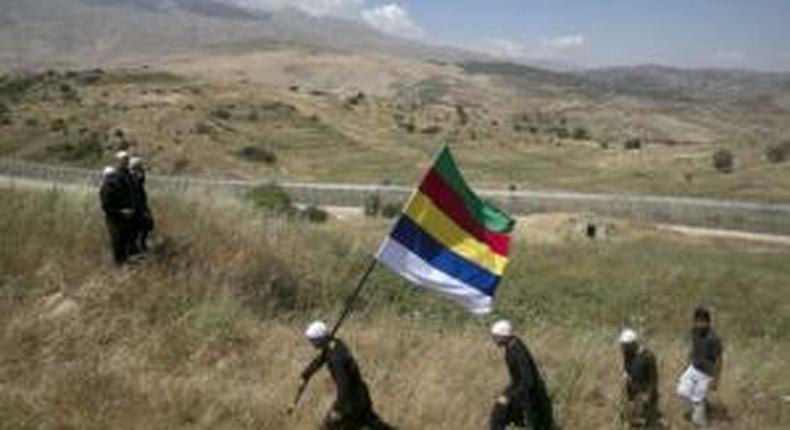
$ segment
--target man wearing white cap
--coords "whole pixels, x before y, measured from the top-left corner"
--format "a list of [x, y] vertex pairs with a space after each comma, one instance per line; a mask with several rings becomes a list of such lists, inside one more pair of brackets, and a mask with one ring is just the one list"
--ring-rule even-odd
[[113, 257], [116, 264], [121, 265], [125, 263], [131, 255], [135, 254], [134, 237], [134, 220], [135, 208], [133, 184], [129, 170], [129, 154], [125, 151], [119, 151], [115, 156], [117, 163], [115, 169], [106, 169], [104, 174], [99, 193], [102, 208], [105, 214], [105, 218], [111, 243]]
[[658, 409], [658, 373], [656, 359], [653, 353], [645, 347], [640, 345], [637, 334], [633, 329], [627, 328], [620, 333], [619, 340], [623, 355], [623, 364], [625, 381], [624, 394], [624, 409], [621, 415], [624, 421], [631, 429], [649, 429], [656, 428], [660, 423], [660, 415]]
[[554, 424], [552, 406], [544, 381], [531, 354], [526, 346], [519, 338], [514, 335], [511, 323], [506, 320], [500, 320], [492, 326], [491, 333], [495, 344], [504, 349], [506, 362], [511, 382], [497, 400], [490, 415], [489, 426], [490, 430], [504, 430], [511, 424], [520, 427], [528, 426], [534, 430], [554, 430]]
[[305, 332], [306, 337], [314, 347], [320, 351], [319, 356], [314, 359], [301, 374], [300, 394], [316, 372], [326, 365], [335, 384], [337, 392], [337, 397], [325, 419], [321, 429], [328, 430], [359, 430], [363, 429], [378, 430], [394, 429], [378, 417], [374, 410], [367, 386], [363, 380], [356, 362], [344, 342], [333, 336], [325, 323], [321, 321], [315, 321], [308, 326]]

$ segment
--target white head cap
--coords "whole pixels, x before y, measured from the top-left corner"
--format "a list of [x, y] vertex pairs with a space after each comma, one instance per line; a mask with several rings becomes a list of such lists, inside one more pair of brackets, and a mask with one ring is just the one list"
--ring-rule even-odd
[[310, 324], [305, 331], [305, 335], [308, 339], [312, 340], [316, 340], [324, 338], [329, 335], [329, 331], [327, 325], [322, 321], [315, 321]]
[[116, 170], [114, 167], [110, 166], [107, 166], [103, 169], [102, 174], [103, 176], [107, 176], [112, 174], [116, 172]]
[[129, 166], [133, 168], [142, 166], [143, 161], [141, 157], [131, 157], [129, 162]]
[[129, 159], [130, 157], [130, 155], [128, 151], [122, 151], [124, 150], [116, 152], [115, 157], [116, 159], [120, 160], [125, 159]]
[[500, 320], [493, 324], [491, 330], [491, 334], [495, 336], [504, 337], [508, 337], [513, 335], [513, 331], [512, 326], [510, 322], [506, 320]]
[[633, 329], [627, 328], [620, 333], [619, 340], [620, 344], [630, 344], [636, 342], [638, 339], [638, 335]]

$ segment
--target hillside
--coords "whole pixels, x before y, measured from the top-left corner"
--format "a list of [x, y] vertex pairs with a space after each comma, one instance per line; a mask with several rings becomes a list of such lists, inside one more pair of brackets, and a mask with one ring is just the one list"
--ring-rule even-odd
[[[153, 194], [159, 236], [153, 260], [119, 272], [111, 266], [105, 247], [103, 226], [92, 192], [37, 191], [25, 188], [2, 188], [0, 196], [0, 428], [123, 428], [313, 429], [330, 402], [332, 390], [325, 375], [317, 378], [295, 418], [283, 414], [297, 384], [297, 374], [314, 353], [300, 337], [304, 324], [314, 317], [331, 319], [389, 225], [384, 221], [356, 219], [316, 225], [259, 213], [243, 202], [216, 197]], [[614, 339], [624, 319], [637, 323], [660, 358], [662, 407], [673, 428], [684, 429], [681, 407], [671, 394], [684, 359], [688, 311], [698, 302], [714, 306], [718, 326], [727, 346], [723, 383], [715, 397], [730, 416], [712, 429], [782, 429], [788, 427], [790, 386], [785, 359], [790, 353], [787, 248], [659, 234], [648, 227], [619, 223], [608, 239], [594, 242], [575, 236], [564, 221], [522, 220], [515, 241], [515, 254], [498, 296], [497, 312], [513, 319], [541, 362], [562, 428], [582, 430], [614, 428], [617, 419], [621, 368]], [[342, 334], [357, 353], [381, 414], [404, 429], [466, 430], [482, 427], [490, 404], [505, 381], [504, 363], [486, 335], [489, 318], [471, 317], [431, 294], [412, 289], [383, 269], [375, 272], [369, 288]]]
[[[215, 1], [103, 0], [37, 0], [26, 2], [2, 0], [0, 35], [0, 64], [26, 66], [0, 74], [0, 156], [95, 167], [108, 163], [111, 152], [127, 146], [147, 157], [154, 172], [258, 179], [411, 184], [438, 145], [451, 144], [474, 183], [494, 188], [547, 189], [686, 195], [769, 201], [790, 200], [790, 140], [790, 74], [729, 70], [687, 70], [653, 66], [560, 72], [520, 64], [491, 62], [468, 53], [386, 36], [356, 21], [310, 15], [292, 10], [251, 11]], [[715, 170], [712, 157], [722, 150], [732, 155], [733, 167]]]
[[292, 9], [269, 12], [250, 11], [218, 0], [28, 0], [21, 2], [14, 0], [0, 0], [0, 68], [71, 66], [87, 67], [91, 66], [155, 61], [163, 57], [204, 55], [208, 52], [223, 51], [256, 51], [278, 45], [318, 47], [331, 50], [375, 52], [404, 57], [450, 61], [466, 58], [480, 58], [484, 56], [450, 48], [436, 47], [386, 35], [356, 21], [325, 17], [317, 17]]
[[[790, 173], [785, 164], [767, 161], [766, 154], [786, 139], [784, 112], [747, 110], [699, 102], [666, 103], [629, 96], [610, 96], [588, 84], [566, 84], [527, 74], [514, 79], [454, 65], [442, 65], [370, 55], [306, 51], [292, 48], [235, 56], [233, 63], [214, 57], [166, 62], [158, 66], [88, 71], [56, 71], [0, 77], [0, 156], [95, 167], [109, 163], [112, 151], [128, 147], [146, 157], [154, 172], [241, 178], [412, 184], [439, 144], [451, 144], [473, 182], [485, 187], [650, 193], [780, 201], [790, 200]], [[736, 160], [732, 173], [719, 173], [713, 168], [712, 155], [721, 148], [731, 150]], [[628, 150], [626, 143], [637, 138], [642, 147]], [[748, 125], [751, 117], [765, 126]]]

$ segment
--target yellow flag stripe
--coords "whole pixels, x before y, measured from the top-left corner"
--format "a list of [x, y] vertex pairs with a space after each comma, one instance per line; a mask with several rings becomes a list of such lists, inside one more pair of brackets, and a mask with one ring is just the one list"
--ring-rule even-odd
[[460, 256], [499, 276], [503, 274], [508, 258], [496, 253], [486, 244], [464, 230], [435, 205], [429, 197], [418, 191], [404, 212], [407, 216], [435, 239], [448, 249]]

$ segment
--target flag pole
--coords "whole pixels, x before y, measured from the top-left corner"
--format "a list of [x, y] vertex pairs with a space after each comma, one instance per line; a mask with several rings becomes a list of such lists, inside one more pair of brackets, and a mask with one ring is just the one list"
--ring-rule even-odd
[[[351, 311], [356, 300], [366, 284], [368, 279], [378, 263], [378, 259], [373, 257], [371, 262], [361, 278], [352, 294], [346, 299], [343, 310], [334, 325], [329, 335], [329, 338], [334, 337]], [[311, 378], [303, 379], [297, 390], [295, 397], [291, 405], [285, 413], [289, 416], [293, 414], [297, 406], [309, 383]]]
[[[338, 331], [350, 313], [356, 300], [359, 296], [365, 285], [370, 275], [378, 264], [377, 254], [373, 258], [369, 266], [361, 278], [356, 288], [346, 300], [343, 311], [341, 312], [340, 316], [330, 332], [330, 336], [334, 336]], [[434, 155], [434, 159], [431, 165], [435, 165], [438, 158], [444, 149], [449, 146], [445, 143], [439, 151]], [[410, 202], [414, 199], [419, 189], [415, 188], [412, 192], [409, 198], [404, 205], [404, 208], [408, 206]]]
[[[330, 332], [329, 337], [334, 337], [351, 312], [354, 304], [364, 288], [370, 276], [379, 263], [378, 256], [378, 252], [373, 258], [351, 295], [347, 297], [342, 311], [338, 319], [335, 323]], [[292, 415], [294, 411], [309, 383], [309, 379], [304, 379], [300, 385], [297, 391], [294, 401], [287, 411], [287, 415]], [[414, 189], [404, 206], [405, 207], [414, 199], [419, 189]], [[445, 143], [442, 148], [434, 157], [434, 164], [443, 150], [449, 146]]]
[[330, 333], [330, 337], [334, 336], [338, 331], [351, 311], [353, 306], [367, 282], [368, 279], [378, 263], [378, 258], [373, 257], [367, 269], [359, 281], [355, 289], [350, 296], [346, 299], [343, 310], [334, 325]]

